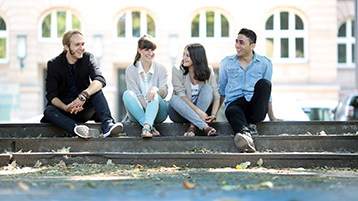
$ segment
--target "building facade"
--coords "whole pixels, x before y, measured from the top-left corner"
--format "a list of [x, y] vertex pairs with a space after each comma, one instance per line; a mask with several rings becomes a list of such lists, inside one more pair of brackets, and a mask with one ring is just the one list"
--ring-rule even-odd
[[107, 81], [107, 86], [103, 89], [113, 115], [119, 121], [124, 115], [121, 96], [125, 89], [124, 70], [133, 62], [139, 37], [145, 34], [152, 34], [157, 44], [156, 59], [167, 65], [169, 73], [173, 64], [180, 62], [183, 49], [187, 44], [196, 42], [204, 45], [210, 65], [218, 69], [222, 59], [235, 53], [234, 43], [238, 32], [242, 27], [254, 30], [258, 36], [257, 45], [255, 51], [270, 58], [274, 64], [273, 83], [273, 98], [292, 100], [317, 99], [338, 100], [343, 94], [353, 91], [355, 87], [354, 75], [355, 69], [353, 51], [355, 42], [352, 31], [354, 26], [354, 0], [295, 0], [291, 1], [281, 0], [276, 1], [254, 0], [249, 2], [224, 0], [220, 1], [208, 0], [204, 1], [196, 0], [169, 1], [159, 0], [148, 1], [140, 0], [135, 1], [91, 0], [0, 0], [0, 121], [20, 121], [42, 114], [45, 104], [45, 87], [46, 62], [57, 55], [62, 51], [61, 36], [67, 30], [76, 28], [81, 30], [86, 39], [86, 50], [94, 54]]

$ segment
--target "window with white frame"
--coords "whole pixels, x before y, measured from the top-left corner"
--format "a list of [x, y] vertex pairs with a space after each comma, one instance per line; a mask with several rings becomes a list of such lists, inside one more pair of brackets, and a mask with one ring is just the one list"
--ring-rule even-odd
[[337, 42], [337, 50], [338, 56], [337, 54], [338, 67], [345, 68], [351, 68], [355, 67], [354, 56], [355, 37], [354, 36], [354, 19], [348, 19], [342, 23], [339, 27], [338, 29]]
[[301, 15], [293, 10], [277, 10], [266, 20], [265, 27], [265, 38], [266, 56], [276, 62], [288, 62], [292, 63], [303, 62], [307, 62], [307, 52], [308, 48], [307, 27], [305, 20]]
[[6, 24], [4, 19], [0, 16], [0, 63], [6, 63], [8, 60], [8, 33]]
[[40, 38], [44, 40], [56, 40], [62, 38], [63, 33], [64, 33], [69, 30], [76, 29], [81, 30], [81, 23], [78, 17], [70, 11], [62, 10], [53, 10], [53, 11], [45, 16], [41, 24], [41, 34]]
[[193, 19], [191, 23], [191, 37], [194, 38], [229, 38], [230, 29], [229, 22], [227, 18], [223, 13], [218, 10], [201, 10], [199, 14], [196, 15]]
[[157, 34], [156, 33], [156, 26], [155, 21], [154, 21], [152, 16], [148, 14], [145, 10], [127, 10], [126, 12], [121, 14], [119, 17], [117, 24], [116, 31], [116, 37], [119, 38], [139, 38], [142, 36], [146, 34], [150, 35], [155, 38]]

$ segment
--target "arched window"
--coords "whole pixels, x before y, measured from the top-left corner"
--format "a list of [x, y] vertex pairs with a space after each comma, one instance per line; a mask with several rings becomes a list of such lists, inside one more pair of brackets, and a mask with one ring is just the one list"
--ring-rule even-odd
[[8, 59], [8, 36], [7, 27], [4, 19], [0, 16], [0, 63], [7, 63]]
[[41, 23], [41, 34], [40, 38], [43, 40], [52, 40], [62, 38], [63, 33], [64, 33], [69, 30], [73, 29], [77, 29], [81, 30], [81, 23], [78, 17], [70, 11], [60, 10], [53, 10], [52, 12], [46, 15]]
[[307, 62], [308, 58], [307, 57], [308, 44], [307, 33], [307, 26], [304, 19], [298, 13], [293, 10], [277, 10], [266, 20], [265, 27], [265, 36], [266, 56], [274, 61], [279, 62], [287, 62], [292, 63], [303, 62]]
[[152, 37], [156, 37], [156, 26], [155, 22], [151, 16], [144, 10], [138, 11], [140, 10], [127, 10], [126, 12], [121, 14], [119, 17], [117, 24], [116, 30], [116, 37], [119, 38], [139, 38], [144, 35], [147, 34], [151, 35]]
[[228, 19], [218, 10], [212, 11], [214, 10], [201, 10], [199, 14], [196, 15], [193, 19], [191, 23], [191, 37], [194, 38], [229, 38], [230, 28]]
[[354, 20], [352, 19], [348, 19], [341, 24], [338, 29], [337, 42], [337, 48], [338, 56], [337, 54], [338, 67], [342, 67], [343, 68], [345, 67], [352, 68], [355, 66], [354, 59], [354, 47], [355, 43], [354, 30]]

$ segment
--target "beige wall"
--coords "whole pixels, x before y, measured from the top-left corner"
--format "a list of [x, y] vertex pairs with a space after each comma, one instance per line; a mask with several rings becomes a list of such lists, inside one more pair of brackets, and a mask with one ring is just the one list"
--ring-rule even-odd
[[[203, 1], [195, 0], [170, 1], [158, 0], [147, 1], [141, 0], [132, 1], [94, 0], [0, 0], [0, 15], [5, 19], [9, 33], [9, 63], [0, 65], [0, 84], [20, 83], [20, 118], [25, 119], [43, 113], [43, 70], [46, 66], [47, 60], [56, 56], [62, 51], [62, 45], [58, 43], [43, 43], [38, 40], [40, 22], [46, 13], [53, 9], [62, 8], [69, 9], [80, 18], [82, 25], [82, 30], [85, 36], [87, 51], [93, 52], [93, 35], [98, 34], [103, 35], [104, 55], [100, 61], [102, 70], [109, 84], [104, 90], [114, 117], [117, 113], [117, 68], [124, 68], [132, 62], [136, 51], [136, 39], [123, 42], [117, 42], [114, 37], [118, 15], [127, 8], [144, 8], [154, 19], [158, 30], [156, 59], [166, 64], [169, 70], [173, 62], [168, 54], [168, 43], [170, 34], [177, 34], [179, 39], [179, 56], [174, 62], [180, 62], [182, 49], [189, 43], [200, 42], [205, 46], [209, 62], [213, 67], [218, 67], [221, 60], [228, 55], [235, 54], [234, 41], [239, 30], [244, 27], [254, 30], [258, 36], [256, 51], [260, 54], [265, 54], [263, 33], [266, 19], [271, 15], [273, 10], [281, 8], [287, 8], [294, 9], [303, 14], [307, 21], [308, 29], [308, 63], [274, 63], [273, 86], [273, 93], [282, 97], [289, 96], [298, 100], [305, 99], [329, 99], [338, 100], [340, 78], [344, 80], [347, 75], [337, 74], [336, 59], [337, 52], [336, 47], [337, 23], [351, 13], [352, 1], [320, 0], [279, 0], [275, 1], [257, 0], [248, 1], [214, 0]], [[230, 24], [230, 38], [217, 40], [199, 39], [190, 39], [190, 26], [192, 18], [200, 8], [210, 8], [219, 10], [226, 15]], [[16, 56], [17, 34], [26, 34], [28, 47], [24, 70], [20, 70], [20, 62]], [[350, 10], [348, 15], [345, 10]]]

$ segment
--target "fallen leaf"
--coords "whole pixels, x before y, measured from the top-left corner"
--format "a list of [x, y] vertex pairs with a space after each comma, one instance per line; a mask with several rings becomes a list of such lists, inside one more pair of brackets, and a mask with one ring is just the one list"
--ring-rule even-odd
[[65, 162], [61, 160], [59, 164], [57, 166], [59, 167], [66, 168], [66, 166]]
[[77, 187], [73, 184], [67, 184], [66, 187], [71, 189], [75, 189]]
[[110, 158], [107, 162], [107, 166], [114, 164], [113, 163], [111, 159]]
[[34, 167], [37, 168], [41, 166], [42, 164], [39, 160], [35, 163]]
[[227, 181], [222, 181], [222, 185], [226, 185], [227, 183]]
[[262, 158], [260, 158], [257, 162], [257, 163], [259, 166], [260, 168], [262, 166], [263, 162]]
[[96, 184], [90, 181], [87, 181], [87, 185], [92, 188], [95, 188], [96, 186]]
[[242, 166], [238, 165], [237, 164], [236, 169], [243, 169]]
[[244, 169], [246, 169], [249, 165], [250, 167], [251, 162], [249, 161], [242, 163], [238, 166], [241, 166], [243, 170]]
[[29, 191], [30, 189], [31, 188], [27, 185], [21, 182], [19, 182], [18, 185], [19, 190], [25, 191]]
[[184, 180], [184, 183], [183, 188], [186, 189], [194, 189], [195, 188], [195, 184], [191, 184], [186, 180]]
[[271, 181], [265, 181], [261, 183], [260, 186], [263, 187], [273, 188], [274, 185], [273, 184]]
[[15, 159], [13, 162], [12, 161], [10, 165], [14, 168], [17, 166], [16, 161]]
[[326, 132], [322, 130], [322, 131], [315, 133], [318, 135], [326, 136], [328, 134], [324, 133]]
[[235, 186], [237, 185], [225, 185], [221, 187], [222, 190], [227, 191], [235, 190], [240, 188], [240, 185]]

